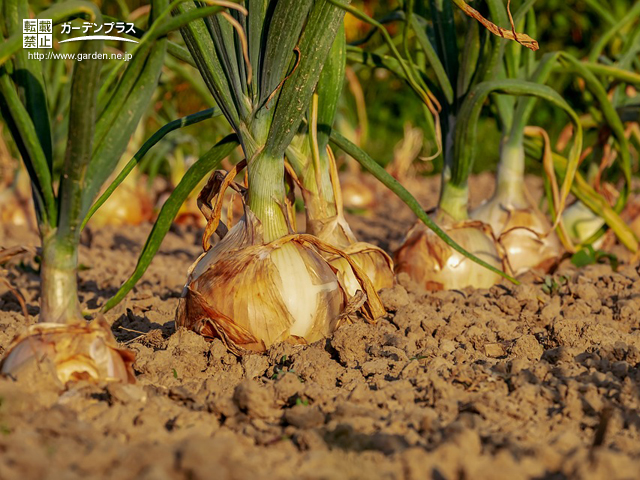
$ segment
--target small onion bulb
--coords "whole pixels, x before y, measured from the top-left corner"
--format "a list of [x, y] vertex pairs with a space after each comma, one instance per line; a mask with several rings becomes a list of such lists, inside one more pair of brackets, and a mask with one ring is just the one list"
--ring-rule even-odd
[[[497, 274], [476, 263], [454, 250], [429, 229], [421, 222], [417, 222], [408, 232], [402, 245], [395, 253], [396, 274], [407, 273], [412, 280], [427, 290], [441, 290], [460, 289], [470, 286], [476, 288], [488, 288], [499, 282], [501, 277]], [[493, 240], [481, 227], [478, 222], [466, 222], [454, 223], [441, 212], [439, 225], [451, 238], [463, 248], [498, 269], [502, 269], [502, 262]]]
[[[308, 221], [307, 228], [309, 233], [316, 236], [321, 240], [342, 250], [364, 271], [374, 285], [376, 291], [393, 286], [395, 282], [393, 261], [386, 252], [374, 245], [364, 242], [358, 242], [349, 225], [341, 213], [330, 218], [320, 221], [314, 220]], [[341, 278], [347, 287], [349, 295], [354, 295], [359, 288], [359, 283], [354, 275], [353, 270], [345, 259], [339, 255], [328, 255], [327, 259], [332, 266], [337, 269]]]
[[43, 361], [50, 362], [58, 380], [64, 385], [71, 381], [85, 380], [94, 382], [107, 381], [117, 381], [125, 383], [135, 383], [135, 378], [132, 367], [135, 357], [132, 352], [119, 348], [107, 323], [103, 320], [98, 319], [88, 324], [79, 323], [75, 324], [40, 323], [30, 326], [26, 332], [13, 341], [0, 365], [0, 373], [17, 377], [31, 370], [40, 369]]
[[348, 209], [363, 210], [368, 210], [374, 208], [377, 203], [377, 196], [375, 188], [367, 178], [362, 175], [357, 175], [350, 172], [340, 174], [340, 186], [342, 190], [342, 198], [344, 203], [344, 207]]
[[[595, 214], [582, 202], [578, 201], [566, 208], [562, 214], [563, 222], [571, 241], [575, 244], [582, 244], [587, 240], [601, 228], [605, 225], [605, 221], [600, 217]], [[604, 237], [602, 237], [592, 244], [595, 249], [599, 248], [604, 240]]]
[[520, 275], [533, 268], [538, 268], [547, 271], [561, 254], [561, 245], [547, 218], [539, 211], [530, 206], [527, 202], [517, 202], [496, 196], [471, 212], [470, 217], [489, 225], [503, 248], [509, 266], [515, 275]]
[[107, 225], [119, 226], [132, 225], [138, 225], [151, 219], [153, 215], [153, 205], [148, 192], [144, 187], [138, 184], [133, 185], [125, 182], [118, 187], [101, 207], [95, 213], [91, 218], [89, 225], [95, 228]]

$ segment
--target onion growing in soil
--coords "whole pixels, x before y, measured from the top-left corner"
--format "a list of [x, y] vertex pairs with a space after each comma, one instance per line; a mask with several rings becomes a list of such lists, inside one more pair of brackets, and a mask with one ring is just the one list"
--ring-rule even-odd
[[[358, 241], [345, 218], [335, 162], [331, 150], [327, 147], [327, 154], [329, 162], [330, 178], [333, 189], [334, 208], [337, 213], [333, 216], [328, 218], [315, 218], [307, 209], [307, 231], [320, 239], [342, 250], [361, 268], [371, 281], [377, 291], [392, 287], [395, 283], [393, 262], [389, 255], [380, 248], [367, 242]], [[359, 283], [355, 277], [352, 269], [346, 259], [340, 255], [330, 255], [326, 257], [332, 266], [337, 269], [343, 281], [347, 286], [350, 295], [355, 295], [359, 287]]]
[[[359, 308], [372, 321], [384, 312], [373, 286], [366, 275], [349, 256], [310, 235], [287, 235], [270, 242], [265, 242], [261, 223], [249, 208], [245, 206], [245, 216], [226, 233], [221, 241], [201, 256], [192, 266], [177, 311], [177, 324], [209, 338], [220, 338], [233, 353], [263, 352], [276, 342], [310, 343], [326, 337]], [[320, 252], [344, 258], [358, 286], [353, 295], [335, 270]], [[219, 219], [214, 219], [213, 226], [205, 231], [219, 230]], [[205, 238], [202, 242], [208, 246], [209, 239]], [[213, 207], [212, 214], [220, 210]]]
[[[53, 130], [48, 109], [53, 100], [46, 95], [54, 95], [46, 86], [42, 68], [26, 59], [26, 52], [7, 49], [5, 58], [13, 67], [0, 69], [0, 101], [3, 117], [11, 127], [11, 132], [31, 180], [31, 189], [41, 243], [39, 324], [30, 327], [15, 339], [2, 362], [2, 373], [17, 376], [31, 370], [40, 376], [42, 364], [53, 366], [51, 372], [63, 385], [69, 380], [110, 381], [133, 382], [134, 378], [132, 367], [133, 354], [118, 348], [109, 325], [99, 319], [87, 325], [80, 307], [77, 282], [78, 249], [83, 222], [103, 185], [117, 165], [140, 119], [150, 104], [163, 64], [167, 40], [147, 38], [147, 47], [136, 52], [131, 61], [109, 76], [102, 75], [102, 61], [75, 62], [70, 89], [69, 111], [59, 113], [68, 115], [68, 133], [64, 158], [55, 158], [52, 146]], [[102, 18], [100, 10], [91, 2], [63, 2], [39, 14], [46, 18], [55, 18], [54, 23], [70, 20], [81, 14], [97, 21]], [[10, 36], [22, 23], [21, 14], [26, 14], [28, 9], [12, 8], [4, 26]], [[80, 43], [79, 55], [92, 56], [103, 52], [103, 40]], [[160, 12], [169, 6], [164, 0], [153, 0], [149, 14], [149, 26], [154, 27]], [[23, 71], [22, 75], [13, 75], [17, 71]]]
[[488, 224], [503, 247], [508, 264], [515, 275], [519, 275], [534, 267], [547, 271], [561, 255], [562, 248], [550, 222], [545, 215], [528, 201], [524, 194], [524, 150], [521, 144], [515, 146], [503, 144], [500, 163], [498, 169], [495, 192], [492, 198], [482, 204], [470, 213], [470, 217]]
[[[351, 258], [367, 275], [377, 291], [394, 286], [395, 281], [393, 261], [388, 254], [378, 247], [369, 243], [358, 241], [345, 217], [340, 186], [334, 157], [328, 145], [320, 157], [320, 164], [328, 170], [328, 175], [317, 178], [314, 172], [303, 171], [301, 178], [296, 177], [305, 202], [306, 222], [306, 232], [341, 250]], [[350, 295], [355, 295], [360, 286], [347, 260], [342, 255], [324, 254], [328, 261], [338, 272]], [[289, 159], [295, 159], [299, 170], [302, 163], [300, 151], [289, 148]], [[301, 136], [303, 142], [313, 137]]]
[[[337, 35], [313, 96], [309, 111], [307, 125], [302, 125], [300, 130], [287, 150], [287, 157], [291, 165], [288, 171], [301, 190], [305, 205], [306, 221], [306, 232], [343, 251], [365, 272], [377, 291], [394, 285], [393, 263], [390, 257], [381, 249], [371, 244], [358, 241], [344, 216], [343, 195], [334, 156], [328, 144], [331, 130], [344, 80], [346, 52], [345, 28], [341, 28]], [[353, 270], [343, 255], [324, 254], [328, 261], [338, 272], [350, 295], [355, 295], [359, 288], [359, 283], [353, 274]]]
[[[441, 65], [433, 87], [439, 90], [435, 96], [431, 90], [422, 91], [408, 80], [435, 118], [433, 129], [436, 137], [441, 126], [440, 149], [444, 161], [441, 194], [435, 218], [442, 228], [451, 232], [462, 227], [466, 237], [470, 234], [473, 239], [460, 241], [477, 242], [477, 246], [463, 245], [472, 252], [477, 251], [495, 258], [503, 256], [503, 248], [496, 237], [505, 242], [518, 273], [545, 263], [557, 255], [554, 240], [544, 241], [550, 235], [545, 220], [533, 212], [521, 196], [511, 192], [516, 188], [521, 188], [524, 172], [522, 135], [536, 98], [541, 98], [566, 111], [575, 127], [575, 137], [571, 150], [569, 163], [555, 211], [561, 212], [577, 169], [582, 140], [582, 131], [579, 118], [567, 103], [557, 92], [544, 84], [560, 54], [549, 54], [536, 63], [537, 42], [521, 33], [516, 33], [516, 23], [499, 1], [492, 11], [492, 20], [511, 23], [513, 44], [490, 43], [480, 49], [479, 26], [474, 23], [469, 24], [463, 51], [451, 41], [445, 57], [457, 66]], [[503, 151], [500, 184], [509, 188], [499, 188], [494, 198], [472, 216], [478, 223], [468, 222], [468, 177], [471, 172], [477, 144], [477, 125], [483, 105], [491, 97], [504, 136], [509, 138], [509, 148]], [[453, 250], [443, 242], [440, 249], [417, 226], [409, 234], [396, 255], [397, 271], [406, 271], [425, 287], [445, 285], [442, 272], [451, 266], [443, 259], [450, 259]], [[517, 26], [535, 32], [535, 17], [530, 10], [532, 4], [526, 4], [516, 15]], [[457, 5], [495, 34], [506, 38], [505, 31], [493, 25], [464, 3], [455, 1]], [[486, 286], [497, 280], [493, 271], [486, 276], [463, 278], [461, 282], [466, 285]], [[429, 47], [429, 32], [416, 30], [416, 36], [422, 47]], [[436, 12], [441, 23], [456, 24], [451, 12]], [[525, 251], [536, 251], [530, 259], [520, 250], [524, 247]], [[496, 240], [493, 248], [487, 249], [492, 239]], [[516, 95], [517, 99], [495, 94]], [[423, 259], [424, 265], [417, 266], [419, 257]], [[460, 265], [454, 259], [450, 265]], [[425, 260], [432, 254], [436, 259]], [[468, 227], [476, 229], [471, 235]]]
[[52, 374], [64, 386], [67, 382], [83, 380], [97, 382], [104, 381], [117, 381], [132, 384], [135, 380], [132, 367], [135, 355], [131, 352], [118, 346], [111, 333], [109, 325], [103, 320], [98, 319], [88, 324], [64, 325], [56, 323], [38, 323], [30, 327], [13, 341], [0, 365], [0, 373], [20, 377], [29, 373], [36, 374], [45, 367], [50, 369]]
[[[246, 205], [244, 219], [227, 232], [225, 227], [220, 230], [221, 199], [229, 182], [225, 180], [207, 193], [206, 199], [219, 199], [208, 207], [208, 222], [203, 239], [205, 253], [191, 268], [178, 311], [178, 324], [208, 336], [219, 336], [234, 353], [263, 350], [276, 341], [312, 342], [333, 331], [342, 319], [359, 308], [372, 320], [384, 312], [378, 296], [369, 280], [347, 255], [361, 287], [355, 295], [348, 295], [334, 271], [320, 253], [344, 255], [341, 251], [310, 235], [292, 235], [291, 207], [285, 186], [285, 154], [307, 111], [326, 59], [342, 24], [344, 12], [339, 6], [323, 1], [299, 3], [279, 0], [268, 12], [257, 3], [247, 2], [246, 7], [235, 5], [238, 14], [247, 16], [246, 33], [236, 21], [231, 21], [232, 28], [224, 22], [231, 17], [196, 20], [180, 29], [185, 42], [219, 107], [231, 125], [243, 149], [247, 171]], [[217, 230], [223, 241], [210, 250], [209, 238]], [[185, 15], [197, 6], [182, 4], [176, 8]], [[229, 35], [218, 35], [223, 30]]]
[[[427, 290], [460, 289], [470, 286], [477, 288], [488, 288], [500, 281], [500, 275], [478, 264], [450, 247], [421, 222], [416, 222], [406, 235], [401, 246], [396, 252], [394, 256], [396, 274], [405, 273], [415, 282]], [[465, 220], [457, 221], [440, 209], [433, 217], [436, 222], [452, 240], [470, 253], [498, 269], [503, 269], [503, 263], [494, 240], [482, 222]]]

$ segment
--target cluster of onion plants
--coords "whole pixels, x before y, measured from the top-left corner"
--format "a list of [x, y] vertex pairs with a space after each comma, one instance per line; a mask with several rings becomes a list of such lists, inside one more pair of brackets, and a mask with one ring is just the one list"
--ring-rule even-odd
[[[161, 211], [133, 275], [104, 307], [107, 311], [129, 291], [145, 270], [181, 203], [205, 174], [216, 167], [239, 144], [245, 159], [227, 171], [215, 171], [197, 199], [207, 222], [202, 240], [203, 252], [190, 269], [177, 313], [177, 324], [209, 337], [221, 338], [233, 352], [263, 351], [277, 341], [306, 343], [323, 338], [358, 312], [372, 321], [384, 312], [375, 290], [393, 285], [392, 260], [381, 249], [357, 241], [343, 215], [337, 176], [329, 141], [348, 152], [403, 199], [412, 209], [449, 246], [502, 275], [506, 274], [464, 250], [427, 216], [413, 197], [364, 152], [331, 129], [344, 74], [344, 33], [341, 26], [349, 2], [325, 1], [281, 2], [258, 1], [224, 5], [229, 9], [222, 15], [210, 18], [198, 14], [205, 6], [185, 1], [175, 7], [174, 14], [201, 16], [180, 29], [186, 48], [170, 43], [169, 52], [198, 69], [217, 106], [214, 113], [186, 117], [179, 122], [188, 123], [222, 112], [233, 132], [189, 169]], [[231, 188], [244, 198], [244, 215], [233, 227], [220, 221], [225, 190]], [[303, 194], [307, 216], [307, 234], [296, 233], [292, 197], [297, 183]], [[137, 154], [97, 202], [98, 206], [141, 159]], [[237, 183], [234, 178], [246, 167], [245, 182]], [[221, 240], [213, 243], [215, 233]]]
[[[30, 59], [22, 48], [22, 21], [30, 15], [28, 2], [21, 0], [0, 1], [2, 16], [0, 58], [0, 105], [2, 116], [29, 175], [41, 245], [39, 250], [40, 276], [40, 304], [39, 321], [14, 340], [2, 362], [2, 373], [16, 376], [46, 364], [61, 383], [76, 379], [133, 381], [132, 354], [118, 346], [107, 323], [100, 315], [87, 324], [78, 299], [78, 248], [82, 229], [95, 210], [94, 200], [118, 164], [142, 116], [148, 109], [159, 80], [167, 48], [166, 33], [178, 28], [194, 17], [169, 18], [168, 3], [161, 0], [153, 1], [148, 16], [148, 32], [134, 48], [130, 62], [121, 62], [105, 73], [101, 61], [79, 61], [74, 65], [70, 85], [58, 88], [60, 69], [44, 70], [41, 63]], [[77, 19], [99, 23], [106, 20], [95, 4], [83, 1], [70, 1], [57, 4], [39, 13], [36, 17], [52, 19], [53, 25]], [[61, 91], [68, 102], [68, 116], [64, 122], [67, 132], [63, 149], [54, 141], [60, 134], [56, 119], [50, 109], [58, 104], [55, 98]], [[104, 46], [102, 40], [81, 43], [78, 54], [101, 53]], [[215, 14], [221, 7], [208, 9], [207, 14]]]
[[[463, 11], [495, 32], [483, 15], [498, 25], [511, 25], [513, 43], [488, 35], [473, 20], [464, 25], [464, 42], [457, 41], [454, 11], [448, 3], [430, 2], [430, 21], [415, 13], [412, 2], [404, 2], [404, 8], [386, 19], [404, 22], [402, 54], [394, 49], [391, 40], [374, 51], [349, 47], [349, 58], [366, 66], [385, 68], [404, 79], [425, 102], [436, 121], [427, 123], [442, 155], [444, 164], [439, 204], [431, 216], [459, 244], [497, 267], [501, 264], [510, 274], [519, 275], [534, 267], [544, 271], [556, 265], [565, 252], [573, 253], [596, 238], [578, 234], [577, 229], [593, 233], [606, 223], [632, 252], [637, 251], [637, 240], [618, 215], [625, 203], [630, 181], [629, 149], [617, 102], [634, 103], [624, 92], [627, 86], [638, 82], [631, 63], [637, 59], [637, 27], [633, 25], [639, 14], [634, 9], [612, 26], [595, 46], [588, 61], [581, 61], [564, 52], [535, 53], [535, 43], [522, 30], [536, 37], [535, 1], [522, 2], [512, 17], [502, 2], [489, 0], [484, 4], [482, 14], [469, 8], [464, 2], [455, 2]], [[408, 233], [402, 246], [395, 254], [396, 272], [404, 272], [427, 289], [486, 287], [498, 282], [499, 276], [460, 256], [418, 222]], [[494, 196], [474, 211], [468, 212], [468, 180], [477, 148], [476, 130], [480, 111], [488, 101], [501, 129], [500, 159]], [[553, 152], [546, 130], [528, 125], [536, 103], [542, 101], [562, 110], [570, 124]], [[602, 190], [589, 185], [577, 167], [588, 155], [597, 156], [605, 148], [609, 156], [591, 168], [594, 177], [610, 168], [622, 178], [622, 187], [615, 195], [615, 202], [607, 202]], [[544, 170], [549, 212], [546, 216], [525, 194], [525, 147], [534, 160], [539, 160]], [[557, 77], [579, 79], [586, 102], [581, 105], [570, 105], [557, 90], [545, 85]], [[600, 52], [622, 27], [627, 27], [617, 63], [602, 57]], [[599, 147], [583, 147], [583, 128], [600, 127]], [[357, 12], [353, 13], [380, 30], [381, 24]], [[564, 211], [570, 192], [580, 200]], [[593, 113], [580, 116], [575, 112], [578, 107]], [[632, 135], [633, 127], [627, 123], [626, 135]]]
[[[630, 250], [638, 250], [636, 237], [620, 218], [630, 189], [629, 137], [633, 136], [634, 107], [628, 105], [625, 86], [639, 84], [634, 72], [639, 34], [633, 31], [613, 62], [603, 62], [601, 53], [615, 32], [600, 41], [587, 62], [563, 52], [537, 53], [534, 0], [522, 1], [512, 17], [502, 0], [487, 0], [476, 10], [461, 0], [402, 1], [400, 9], [378, 22], [341, 0], [277, 0], [153, 2], [148, 25], [133, 34], [140, 39], [130, 63], [101, 73], [99, 61], [76, 64], [69, 99], [68, 135], [60, 170], [56, 170], [47, 98], [44, 73], [19, 50], [19, 24], [29, 13], [23, 0], [2, 0], [7, 40], [0, 47], [0, 106], [30, 177], [41, 241], [41, 321], [16, 340], [2, 364], [3, 372], [11, 374], [49, 357], [61, 381], [79, 378], [132, 380], [131, 355], [118, 348], [107, 325], [99, 317], [88, 325], [79, 308], [76, 273], [80, 232], [152, 148], [172, 131], [216, 117], [224, 117], [227, 134], [181, 174], [162, 206], [132, 275], [101, 309], [102, 314], [120, 302], [142, 276], [187, 198], [208, 178], [196, 200], [204, 218], [203, 252], [189, 268], [176, 315], [177, 325], [223, 341], [233, 353], [262, 352], [278, 341], [303, 344], [323, 339], [357, 314], [372, 322], [385, 312], [376, 291], [394, 285], [394, 273], [404, 272], [427, 289], [487, 287], [535, 268], [546, 270], [567, 251], [573, 253], [584, 244], [584, 235], [572, 211], [579, 208], [596, 227], [586, 242], [592, 242], [608, 226]], [[402, 80], [425, 107], [425, 137], [432, 141], [444, 163], [438, 207], [429, 214], [379, 163], [333, 128], [347, 62], [388, 70]], [[402, 199], [419, 218], [393, 259], [379, 247], [358, 241], [345, 218], [334, 148], [342, 150]], [[171, 121], [148, 138], [106, 188], [102, 188], [117, 168], [143, 113], [149, 108], [163, 64], [182, 75], [193, 66], [202, 78], [189, 82], [212, 108]], [[469, 213], [469, 179], [478, 149], [477, 123], [488, 104], [501, 127], [500, 157], [494, 197]], [[523, 193], [526, 154], [541, 164], [546, 174], [547, 215]], [[543, 103], [567, 119], [566, 133], [553, 149], [545, 129], [528, 125], [535, 106]], [[346, 13], [371, 26], [384, 40], [374, 51], [346, 44], [343, 20]], [[71, 0], [39, 14], [57, 23], [76, 18], [100, 19], [101, 12], [91, 3]], [[551, 84], [555, 78], [568, 75], [580, 80], [586, 115], [580, 115]], [[223, 207], [229, 188], [242, 198], [243, 216], [233, 225], [223, 220]], [[298, 233], [295, 217], [295, 190], [301, 191], [306, 213], [306, 233]], [[595, 146], [583, 147], [583, 129], [600, 129]], [[606, 152], [606, 162], [591, 162], [586, 179], [579, 162]], [[639, 14], [636, 7], [610, 30], [627, 28]], [[243, 160], [223, 171], [218, 168], [238, 148]], [[399, 35], [393, 39], [384, 25], [387, 20], [400, 23]], [[580, 205], [565, 208], [571, 192]], [[83, 49], [102, 48], [99, 42], [87, 42]], [[621, 188], [613, 189], [618, 174]], [[174, 30], [181, 36], [166, 38]]]

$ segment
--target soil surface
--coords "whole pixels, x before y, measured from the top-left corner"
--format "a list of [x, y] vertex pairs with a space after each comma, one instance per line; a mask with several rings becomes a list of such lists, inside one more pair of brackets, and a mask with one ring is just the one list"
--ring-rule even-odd
[[[105, 317], [119, 340], [136, 353], [137, 385], [75, 383], [61, 394], [52, 386], [0, 378], [0, 479], [290, 479], [491, 479], [638, 478], [640, 470], [640, 336], [639, 332], [640, 290], [639, 264], [623, 263], [615, 273], [609, 265], [594, 265], [578, 270], [565, 260], [554, 274], [554, 287], [544, 288], [543, 278], [528, 273], [521, 285], [500, 284], [489, 289], [425, 293], [401, 276], [398, 286], [381, 292], [388, 314], [374, 324], [356, 323], [342, 327], [330, 338], [308, 346], [276, 345], [265, 354], [238, 358], [227, 352], [220, 340], [209, 343], [192, 332], [174, 330], [174, 314], [188, 267], [200, 252], [199, 231], [182, 228], [169, 233], [158, 256], [134, 291]], [[131, 272], [151, 226], [96, 230], [86, 237], [81, 251], [80, 296], [84, 309], [94, 309], [108, 299]], [[25, 319], [14, 295], [0, 282], [0, 354], [26, 325], [36, 321], [38, 313], [38, 277], [32, 255], [7, 264], [6, 278], [25, 296], [30, 319]], [[413, 220], [410, 210], [386, 195], [371, 216], [348, 217], [358, 237], [389, 250], [396, 248]], [[7, 226], [0, 236], [0, 246], [38, 245], [35, 233]], [[438, 179], [430, 179], [417, 189], [426, 209], [435, 206]], [[481, 176], [472, 183], [473, 203], [492, 190], [490, 176]]]

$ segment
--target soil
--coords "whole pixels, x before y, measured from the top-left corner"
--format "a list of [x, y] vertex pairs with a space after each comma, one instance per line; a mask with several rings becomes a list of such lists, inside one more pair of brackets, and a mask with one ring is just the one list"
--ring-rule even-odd
[[[266, 354], [235, 357], [217, 340], [210, 343], [190, 331], [174, 331], [174, 314], [189, 264], [200, 254], [199, 230], [182, 228], [171, 231], [144, 278], [122, 303], [105, 315], [117, 338], [136, 353], [137, 385], [75, 383], [61, 393], [52, 385], [0, 378], [0, 479], [248, 479], [492, 479], [637, 478], [640, 470], [640, 336], [637, 323], [640, 306], [639, 264], [623, 262], [615, 273], [607, 263], [578, 269], [565, 260], [553, 275], [553, 289], [545, 288], [542, 277], [528, 273], [518, 287], [506, 283], [487, 289], [425, 293], [401, 275], [398, 286], [381, 292], [388, 314], [374, 324], [356, 323], [342, 327], [330, 338], [308, 346], [274, 345]], [[80, 297], [84, 309], [94, 309], [110, 297], [131, 271], [151, 226], [124, 228], [105, 227], [88, 235], [81, 250]], [[25, 319], [13, 294], [0, 283], [0, 354], [20, 330], [38, 318], [38, 280], [33, 259], [28, 255], [7, 265], [7, 279], [24, 294], [30, 319]], [[391, 251], [396, 248], [413, 220], [409, 210], [391, 197], [384, 197], [373, 216], [349, 216], [357, 236]], [[0, 245], [37, 245], [37, 235], [26, 230], [4, 228]], [[437, 178], [423, 182], [419, 195], [427, 209], [437, 200]], [[492, 188], [490, 176], [479, 176], [471, 185], [475, 203]]]

